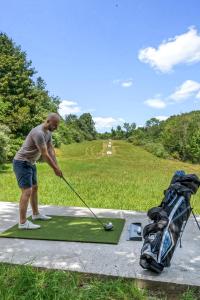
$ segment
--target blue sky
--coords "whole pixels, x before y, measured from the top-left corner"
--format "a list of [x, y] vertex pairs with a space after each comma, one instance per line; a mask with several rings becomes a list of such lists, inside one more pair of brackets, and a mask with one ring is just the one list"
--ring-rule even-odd
[[0, 31], [7, 33], [18, 44], [26, 51], [38, 73], [47, 82], [47, 87], [51, 94], [59, 96], [62, 101], [60, 108], [60, 114], [75, 113], [79, 115], [84, 112], [90, 112], [96, 122], [98, 131], [110, 130], [111, 126], [125, 122], [136, 122], [137, 126], [145, 124], [145, 121], [152, 117], [158, 117], [163, 119], [171, 115], [200, 109], [200, 2], [192, 0], [163, 1], [157, 0], [61, 0], [54, 1], [38, 0], [9, 0], [1, 2], [0, 17]]

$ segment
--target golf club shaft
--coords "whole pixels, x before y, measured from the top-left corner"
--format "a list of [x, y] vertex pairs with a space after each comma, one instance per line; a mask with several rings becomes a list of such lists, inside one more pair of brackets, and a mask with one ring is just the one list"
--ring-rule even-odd
[[90, 211], [93, 215], [103, 227], [104, 229], [104, 226], [102, 222], [100, 220], [96, 215], [90, 208], [86, 203], [81, 197], [74, 189], [71, 185], [64, 177], [63, 175], [62, 178], [70, 188], [78, 197]]

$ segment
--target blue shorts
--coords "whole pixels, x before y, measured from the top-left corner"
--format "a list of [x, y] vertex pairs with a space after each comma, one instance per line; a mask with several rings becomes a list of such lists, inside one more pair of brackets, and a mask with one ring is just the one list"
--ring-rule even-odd
[[37, 185], [37, 174], [36, 165], [32, 165], [30, 162], [26, 161], [16, 160], [14, 158], [13, 163], [13, 168], [18, 184], [20, 188], [29, 188], [33, 186], [33, 185]]

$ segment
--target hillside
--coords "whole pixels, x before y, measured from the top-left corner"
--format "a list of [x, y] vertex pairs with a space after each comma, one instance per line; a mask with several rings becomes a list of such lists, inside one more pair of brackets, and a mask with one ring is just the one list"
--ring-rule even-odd
[[[200, 170], [199, 165], [194, 165], [173, 160], [160, 159], [139, 147], [135, 146], [123, 141], [113, 141], [112, 153], [111, 157], [106, 154], [108, 141], [93, 141], [76, 144], [64, 145], [57, 151], [58, 160], [65, 176], [73, 186], [87, 202], [92, 207], [96, 207], [139, 210], [146, 210], [151, 207], [159, 204], [163, 196], [163, 190], [166, 189], [174, 172], [177, 170], [182, 169], [190, 173], [195, 173], [200, 176]], [[38, 163], [39, 192], [40, 198], [40, 203], [46, 204], [82, 206], [79, 199], [72, 193], [61, 179], [57, 178], [46, 163]], [[9, 164], [6, 171], [0, 173], [0, 188], [1, 190], [0, 201], [18, 201], [20, 192], [13, 174], [11, 164]], [[193, 197], [192, 202], [196, 212], [200, 213], [200, 203], [199, 199], [200, 191]]]

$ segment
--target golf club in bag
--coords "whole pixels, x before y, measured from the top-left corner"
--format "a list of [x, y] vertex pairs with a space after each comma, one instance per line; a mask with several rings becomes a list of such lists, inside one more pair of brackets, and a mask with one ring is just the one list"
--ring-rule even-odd
[[96, 215], [86, 203], [82, 198], [75, 190], [71, 185], [64, 177], [65, 176], [60, 177], [63, 179], [70, 188], [78, 197], [82, 202], [90, 211], [99, 223], [100, 223], [104, 230], [109, 231], [113, 229], [114, 227], [112, 223], [111, 222], [104, 224], [103, 223]]
[[147, 214], [152, 222], [144, 227], [143, 233], [144, 241], [142, 249], [141, 248], [140, 264], [144, 269], [148, 269], [157, 273], [161, 273], [165, 267], [169, 267], [174, 252], [179, 240], [181, 243], [181, 238], [189, 217], [192, 212], [198, 227], [200, 231], [200, 226], [192, 210], [190, 203], [191, 195], [196, 193], [200, 185], [200, 179], [194, 174], [190, 174], [186, 175], [184, 171], [176, 171], [167, 190], [164, 191], [164, 198], [159, 206], [150, 209]]

